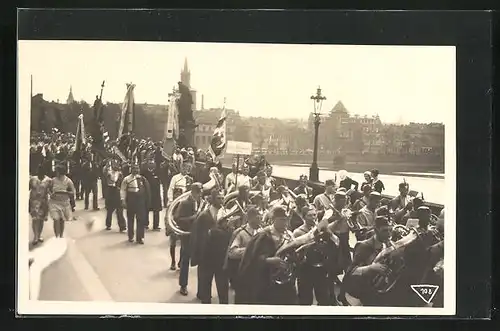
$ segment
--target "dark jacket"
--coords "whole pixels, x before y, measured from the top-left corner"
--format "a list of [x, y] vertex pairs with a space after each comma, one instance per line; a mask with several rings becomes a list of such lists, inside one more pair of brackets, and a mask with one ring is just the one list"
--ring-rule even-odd
[[149, 207], [150, 212], [151, 211], [161, 211], [162, 209], [161, 190], [161, 183], [160, 179], [156, 174], [153, 170], [153, 172], [147, 170], [142, 173], [142, 174], [147, 180], [150, 186], [151, 200]]
[[195, 201], [190, 194], [186, 199], [181, 201], [179, 204], [175, 214], [175, 219], [178, 225], [182, 230], [186, 231], [190, 231], [195, 219], [193, 218], [197, 213], [196, 205]]
[[216, 226], [216, 220], [212, 216], [208, 208], [202, 212], [200, 214], [193, 223], [191, 229], [191, 236], [190, 240], [191, 252], [191, 265], [195, 266], [203, 262], [205, 259], [209, 230]]
[[226, 255], [229, 244], [232, 234], [230, 230], [226, 228], [215, 227], [211, 229], [210, 228], [205, 248], [205, 252], [204, 257], [209, 264], [216, 270], [222, 270], [226, 259]]
[[357, 191], [359, 186], [359, 183], [349, 177], [346, 177], [344, 180], [340, 181], [339, 186], [345, 188], [346, 190], [350, 190], [354, 184], [354, 190]]

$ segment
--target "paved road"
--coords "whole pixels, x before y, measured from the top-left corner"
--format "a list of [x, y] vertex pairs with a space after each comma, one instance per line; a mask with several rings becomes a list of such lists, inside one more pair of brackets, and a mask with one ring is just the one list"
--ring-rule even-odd
[[[111, 231], [105, 231], [105, 208], [98, 211], [83, 211], [83, 201], [77, 201], [75, 216], [78, 217], [76, 221], [66, 223], [65, 238], [68, 243], [67, 251], [63, 257], [44, 270], [42, 276], [39, 300], [74, 301], [98, 301], [171, 303], [198, 302], [195, 298], [197, 284], [196, 273], [196, 268], [191, 268], [188, 287], [189, 295], [185, 297], [178, 293], [178, 281], [179, 271], [169, 271], [170, 263], [169, 242], [163, 231], [159, 232], [147, 231], [145, 237], [145, 245], [132, 244], [127, 241], [127, 235], [119, 232], [115, 222]], [[213, 290], [213, 303], [217, 303], [215, 284]], [[90, 230], [86, 225], [93, 220], [93, 225]], [[104, 200], [99, 201], [100, 206], [104, 206]], [[180, 248], [177, 248], [177, 261]], [[161, 221], [165, 214], [161, 213]], [[231, 293], [231, 302], [234, 295]]]

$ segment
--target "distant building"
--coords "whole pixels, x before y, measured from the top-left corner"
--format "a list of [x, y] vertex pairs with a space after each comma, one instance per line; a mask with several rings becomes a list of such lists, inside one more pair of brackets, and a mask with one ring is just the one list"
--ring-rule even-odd
[[67, 104], [71, 104], [75, 102], [75, 100], [73, 96], [72, 87], [71, 85], [70, 87], [69, 94], [66, 101]]
[[195, 110], [197, 109], [197, 91], [192, 88], [190, 78], [191, 78], [191, 74], [188, 66], [188, 62], [187, 58], [185, 58], [184, 65], [183, 69], [181, 70], [180, 79], [181, 83], [188, 87], [190, 91], [192, 98], [193, 102], [192, 109]]

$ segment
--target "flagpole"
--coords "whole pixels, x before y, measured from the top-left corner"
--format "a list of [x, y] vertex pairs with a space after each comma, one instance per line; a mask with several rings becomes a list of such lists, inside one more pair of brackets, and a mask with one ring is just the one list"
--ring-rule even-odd
[[33, 105], [33, 75], [30, 75], [31, 84], [30, 85], [30, 112], [34, 111], [33, 110], [32, 107], [33, 109], [32, 103]]

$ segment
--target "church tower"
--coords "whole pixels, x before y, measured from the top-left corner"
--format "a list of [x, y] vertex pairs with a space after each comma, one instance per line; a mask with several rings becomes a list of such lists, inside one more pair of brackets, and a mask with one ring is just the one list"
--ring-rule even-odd
[[192, 97], [193, 103], [193, 108], [191, 109], [196, 110], [197, 108], [197, 97], [196, 90], [192, 89], [190, 82], [191, 74], [188, 65], [188, 61], [185, 57], [184, 66], [181, 72], [180, 79], [181, 83], [189, 88]]
[[71, 104], [75, 102], [72, 91], [72, 86], [70, 86], [70, 88], [69, 95], [68, 95], [66, 103], [69, 104]]
[[189, 88], [191, 88], [190, 81], [190, 71], [189, 71], [187, 58], [185, 58], [183, 70], [181, 72], [181, 82], [186, 86]]

